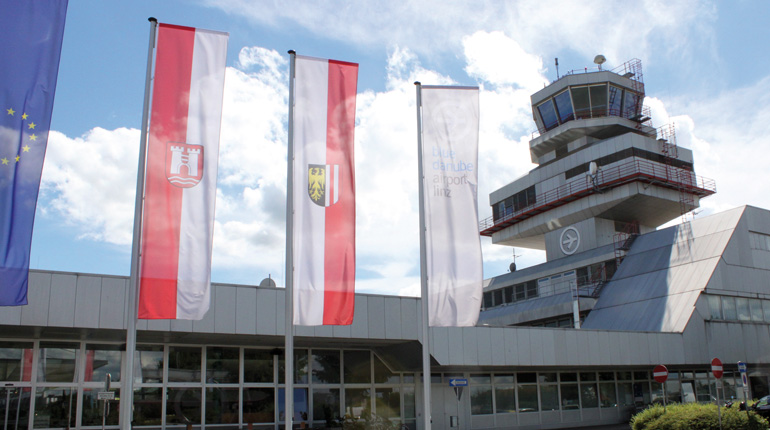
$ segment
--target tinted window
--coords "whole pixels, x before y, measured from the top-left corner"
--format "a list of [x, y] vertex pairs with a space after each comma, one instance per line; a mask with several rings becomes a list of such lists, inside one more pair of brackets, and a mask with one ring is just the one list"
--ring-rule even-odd
[[538, 106], [538, 110], [540, 114], [543, 124], [546, 130], [553, 128], [558, 125], [558, 123], [552, 100], [549, 100], [544, 103]]
[[569, 93], [569, 91], [565, 91], [554, 97], [554, 99], [561, 123], [574, 119], [573, 110]]

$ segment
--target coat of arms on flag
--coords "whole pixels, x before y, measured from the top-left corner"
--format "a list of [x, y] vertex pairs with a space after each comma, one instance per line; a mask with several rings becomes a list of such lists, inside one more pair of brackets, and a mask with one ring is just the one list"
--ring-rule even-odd
[[328, 207], [339, 201], [339, 165], [324, 165], [310, 164], [308, 167], [308, 195], [313, 203], [323, 207]]
[[168, 142], [166, 154], [166, 176], [169, 182], [173, 185], [182, 188], [191, 188], [198, 184], [202, 179], [203, 173], [204, 147], [201, 145], [195, 145], [176, 142]]

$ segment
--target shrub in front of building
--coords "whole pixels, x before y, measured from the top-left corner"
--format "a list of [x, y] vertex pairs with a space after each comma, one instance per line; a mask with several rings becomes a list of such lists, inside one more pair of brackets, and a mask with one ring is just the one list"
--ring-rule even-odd
[[[661, 405], [656, 405], [644, 410], [633, 416], [630, 422], [632, 430], [674, 430], [678, 429], [699, 430], [720, 430], [717, 406], [713, 404], [687, 403], [689, 404], [669, 404], [666, 409]], [[737, 406], [730, 408], [721, 408], [722, 422], [722, 430], [768, 430], [768, 421], [753, 412], [740, 411]]]

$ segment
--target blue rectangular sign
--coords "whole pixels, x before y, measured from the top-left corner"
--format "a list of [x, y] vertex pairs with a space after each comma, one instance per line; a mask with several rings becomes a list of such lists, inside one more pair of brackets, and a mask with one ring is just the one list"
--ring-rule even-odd
[[452, 387], [463, 387], [468, 386], [468, 380], [463, 378], [453, 378], [449, 380], [449, 385]]

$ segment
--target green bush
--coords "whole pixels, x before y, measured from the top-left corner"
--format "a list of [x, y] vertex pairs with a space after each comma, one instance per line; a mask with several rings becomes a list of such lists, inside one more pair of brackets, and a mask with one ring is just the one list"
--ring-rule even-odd
[[[655, 405], [635, 415], [630, 422], [633, 430], [719, 430], [719, 420], [717, 406], [713, 404], [688, 403], [690, 404], [670, 404], [665, 411], [662, 405]], [[768, 422], [763, 418], [752, 412], [747, 415], [746, 411], [739, 411], [737, 407], [721, 408], [722, 416], [722, 430], [768, 430]]]

